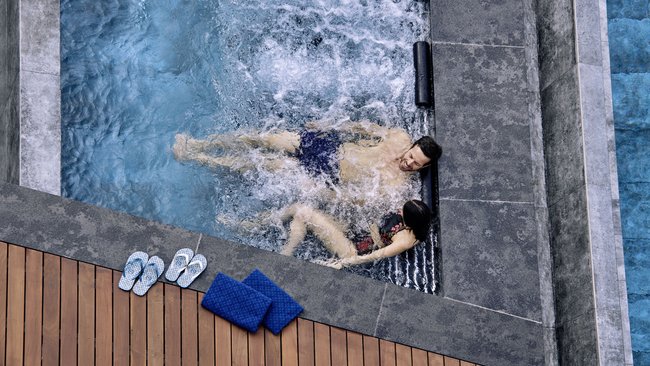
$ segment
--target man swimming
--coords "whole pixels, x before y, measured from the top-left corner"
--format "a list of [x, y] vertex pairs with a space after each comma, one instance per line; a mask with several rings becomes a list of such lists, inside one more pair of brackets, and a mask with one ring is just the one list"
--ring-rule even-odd
[[[253, 134], [221, 134], [211, 135], [203, 140], [193, 139], [184, 134], [178, 134], [173, 148], [176, 159], [180, 161], [194, 161], [213, 167], [221, 166], [243, 172], [257, 167], [263, 167], [270, 170], [301, 166], [314, 177], [323, 177], [343, 195], [365, 198], [363, 194], [368, 192], [359, 192], [359, 187], [367, 191], [369, 181], [374, 188], [372, 195], [377, 195], [399, 189], [406, 184], [410, 172], [415, 172], [427, 166], [441, 155], [441, 148], [431, 137], [425, 136], [412, 143], [409, 135], [401, 128], [389, 128], [367, 122], [347, 123], [335, 129], [313, 122], [307, 124], [301, 133], [288, 131]], [[260, 153], [255, 155], [255, 159], [244, 159], [231, 153], [248, 148], [260, 148]], [[231, 154], [223, 156], [216, 156], [208, 154], [216, 149], [223, 149]], [[346, 134], [356, 138], [351, 141], [345, 139]]]

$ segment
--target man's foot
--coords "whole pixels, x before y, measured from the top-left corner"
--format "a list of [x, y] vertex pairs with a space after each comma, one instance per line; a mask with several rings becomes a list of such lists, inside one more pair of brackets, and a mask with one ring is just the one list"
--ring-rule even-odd
[[187, 144], [189, 137], [185, 134], [177, 134], [175, 138], [175, 142], [173, 147], [173, 151], [175, 159], [179, 161], [183, 161], [190, 160], [189, 152]]

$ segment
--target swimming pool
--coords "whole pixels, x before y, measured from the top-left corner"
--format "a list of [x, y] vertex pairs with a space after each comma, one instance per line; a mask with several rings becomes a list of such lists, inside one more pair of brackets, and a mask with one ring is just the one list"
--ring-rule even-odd
[[609, 37], [614, 117], [616, 131], [617, 159], [626, 274], [634, 365], [650, 365], [650, 156], [647, 152], [650, 148], [650, 48], [650, 5], [646, 2], [624, 2], [608, 0]]
[[[171, 150], [177, 132], [198, 137], [241, 130], [297, 129], [307, 121], [324, 119], [341, 123], [366, 119], [404, 128], [413, 136], [429, 134], [428, 113], [414, 108], [413, 95], [412, 43], [425, 38], [429, 27], [426, 5], [416, 1], [266, 1], [259, 4], [235, 1], [171, 1], [122, 0], [107, 2], [67, 0], [61, 1], [62, 173], [63, 196], [274, 251], [287, 233], [281, 225], [270, 225], [263, 230], [243, 230], [232, 224], [253, 218], [258, 213], [300, 200], [311, 200], [310, 192], [303, 192], [300, 174], [273, 174], [260, 170], [243, 175], [176, 161]], [[408, 253], [412, 260], [396, 259], [356, 270], [365, 274], [429, 292], [434, 289], [431, 248], [428, 253]], [[390, 197], [358, 210], [341, 210], [344, 219], [357, 222], [356, 217], [401, 206], [402, 198]], [[298, 256], [312, 258], [325, 254], [319, 246], [304, 246]], [[413, 179], [408, 191], [411, 196], [419, 194], [419, 180]]]

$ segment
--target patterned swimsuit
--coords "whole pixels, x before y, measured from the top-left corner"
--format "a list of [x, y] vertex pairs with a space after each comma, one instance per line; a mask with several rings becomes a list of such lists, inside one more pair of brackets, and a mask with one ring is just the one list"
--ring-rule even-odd
[[[381, 226], [379, 229], [380, 236], [384, 246], [391, 245], [393, 236], [406, 228], [401, 215], [397, 213], [391, 213], [383, 217]], [[356, 246], [358, 255], [368, 254], [378, 248], [369, 234], [357, 235], [353, 240]]]

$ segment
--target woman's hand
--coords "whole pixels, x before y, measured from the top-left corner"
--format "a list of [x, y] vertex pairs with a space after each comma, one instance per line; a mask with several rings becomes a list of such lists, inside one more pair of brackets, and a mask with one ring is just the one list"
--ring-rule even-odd
[[378, 227], [377, 224], [373, 223], [373, 224], [369, 225], [369, 229], [370, 235], [373, 240], [374, 244], [379, 248], [381, 248], [385, 246], [381, 238], [380, 232]]
[[342, 260], [341, 259], [331, 258], [332, 259], [324, 260], [315, 260], [314, 263], [315, 263], [332, 268], [336, 269], [340, 269], [343, 268]]

